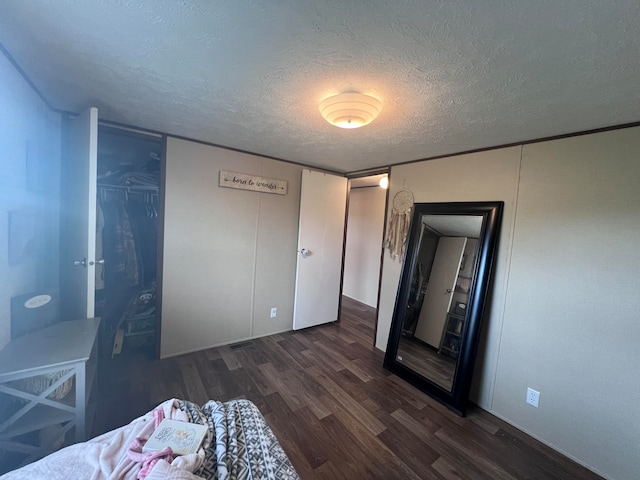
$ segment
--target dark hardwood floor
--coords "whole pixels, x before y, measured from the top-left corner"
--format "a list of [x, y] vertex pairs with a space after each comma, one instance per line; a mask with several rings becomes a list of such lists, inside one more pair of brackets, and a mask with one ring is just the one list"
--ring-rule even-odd
[[592, 479], [598, 476], [482, 410], [473, 407], [466, 418], [459, 417], [383, 368], [383, 353], [373, 348], [374, 310], [344, 297], [341, 322], [254, 340], [237, 345], [216, 348], [163, 360], [154, 360], [131, 354], [102, 361], [97, 415], [94, 425], [94, 435], [125, 424], [169, 398], [183, 398], [201, 404], [210, 399], [225, 401], [235, 398], [249, 398], [259, 407], [300, 475], [304, 479]]

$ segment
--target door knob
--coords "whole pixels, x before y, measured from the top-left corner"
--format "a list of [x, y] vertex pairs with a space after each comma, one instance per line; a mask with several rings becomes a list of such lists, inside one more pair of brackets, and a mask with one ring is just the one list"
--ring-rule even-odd
[[306, 258], [312, 253], [307, 249], [304, 248], [300, 250], [300, 252], [303, 258]]
[[104, 259], [101, 259], [94, 262], [92, 261], [89, 262], [89, 265], [99, 264], [103, 264], [105, 263]]
[[452, 289], [446, 289], [447, 294], [448, 293], [451, 293], [452, 291]]
[[74, 266], [82, 266], [86, 267], [87, 265], [86, 257], [81, 260], [76, 260], [73, 262]]

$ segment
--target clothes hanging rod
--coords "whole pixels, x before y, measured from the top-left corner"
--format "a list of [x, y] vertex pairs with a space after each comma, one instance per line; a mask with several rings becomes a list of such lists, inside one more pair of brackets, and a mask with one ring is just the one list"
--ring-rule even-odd
[[158, 192], [159, 188], [158, 186], [130, 185], [118, 185], [102, 184], [98, 184], [98, 188], [105, 189], [119, 190], [131, 192], [151, 192], [153, 193]]

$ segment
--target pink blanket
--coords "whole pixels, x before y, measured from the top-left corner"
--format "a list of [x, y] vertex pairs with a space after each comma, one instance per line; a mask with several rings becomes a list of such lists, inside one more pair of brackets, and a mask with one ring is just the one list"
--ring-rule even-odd
[[[83, 443], [75, 444], [55, 452], [40, 460], [0, 477], [2, 480], [35, 479], [57, 480], [80, 479], [102, 480], [123, 479], [135, 480], [143, 465], [130, 459], [126, 451], [137, 437], [148, 438], [155, 428], [153, 413], [149, 412], [133, 421], [129, 424]], [[197, 454], [178, 456], [172, 463], [162, 460], [157, 462], [146, 477], [147, 480], [170, 479], [198, 480], [202, 478], [193, 474], [202, 464], [205, 451], [201, 448]], [[178, 409], [177, 399], [171, 399], [157, 407], [162, 409], [165, 417], [189, 422], [187, 413]], [[205, 446], [212, 439], [205, 439]]]

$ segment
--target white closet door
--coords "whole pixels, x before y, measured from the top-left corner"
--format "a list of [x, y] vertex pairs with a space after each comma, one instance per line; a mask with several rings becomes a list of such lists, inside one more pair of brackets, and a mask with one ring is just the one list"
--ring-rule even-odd
[[340, 291], [340, 282], [342, 269], [347, 187], [347, 178], [309, 170], [303, 170], [302, 177], [298, 245], [298, 254], [294, 308], [293, 329], [296, 330], [337, 320]]
[[98, 109], [91, 108], [71, 121], [64, 140], [63, 162], [61, 180], [61, 293], [60, 291], [62, 320], [69, 320], [95, 317], [96, 209], [98, 118]]

